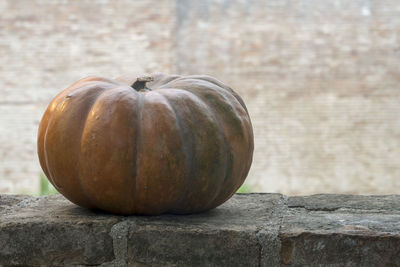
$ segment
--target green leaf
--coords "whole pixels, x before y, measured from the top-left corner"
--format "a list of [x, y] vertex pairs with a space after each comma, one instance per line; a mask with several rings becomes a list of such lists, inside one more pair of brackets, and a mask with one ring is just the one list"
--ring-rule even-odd
[[59, 193], [49, 181], [45, 175], [46, 174], [41, 173], [40, 176], [40, 190], [39, 195], [50, 195]]
[[243, 184], [237, 191], [236, 193], [248, 193], [252, 192], [252, 190], [251, 186], [247, 185], [248, 184]]

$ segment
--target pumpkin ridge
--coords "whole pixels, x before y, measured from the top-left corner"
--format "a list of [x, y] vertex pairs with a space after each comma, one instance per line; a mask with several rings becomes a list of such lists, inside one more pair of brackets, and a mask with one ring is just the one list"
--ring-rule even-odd
[[95, 79], [103, 79], [98, 77], [92, 76], [88, 76], [90, 77], [83, 78], [74, 83], [67, 88], [62, 91], [56, 95], [52, 101], [53, 102], [57, 99], [68, 94], [68, 93], [79, 89], [84, 86], [85, 86], [86, 83], [89, 83], [95, 81]]
[[[176, 122], [175, 114], [164, 98], [155, 91], [152, 91], [144, 94], [144, 103], [141, 111], [142, 117], [141, 121], [140, 132], [139, 161], [138, 170], [140, 177], [138, 188], [138, 202], [137, 214], [157, 214], [165, 212], [172, 206], [181, 195], [185, 185], [185, 153]], [[186, 136], [186, 131], [183, 132], [184, 136]]]
[[236, 98], [236, 99], [245, 111], [246, 111], [247, 115], [249, 115], [247, 108], [244, 103], [243, 99], [230, 87], [222, 83], [222, 82], [215, 78], [207, 75], [192, 75], [190, 76], [186, 76], [186, 78], [201, 80], [205, 82], [211, 83], [220, 88], [224, 91], [230, 94]]
[[[46, 127], [45, 132], [43, 139], [43, 151], [45, 166], [48, 173], [48, 178], [58, 191], [62, 192], [63, 191], [61, 187], [60, 187], [56, 184], [54, 178], [53, 180], [53, 175], [48, 166], [49, 165], [48, 160], [48, 155], [46, 147], [47, 147], [47, 139], [49, 127], [50, 123], [53, 121], [55, 113], [53, 111], [50, 115], [49, 119], [48, 119]], [[62, 103], [64, 102], [60, 101], [56, 106], [55, 109]]]
[[[169, 84], [170, 83], [178, 79], [182, 78], [182, 76], [178, 75], [170, 75], [169, 77], [165, 78], [164, 77], [163, 84], [158, 88], [163, 89], [164, 86], [168, 86]], [[155, 74], [154, 76], [156, 77]]]
[[[220, 181], [218, 187], [215, 192], [213, 197], [211, 197], [209, 201], [205, 204], [203, 209], [207, 210], [208, 208], [219, 196], [224, 184], [231, 174], [232, 170], [232, 151], [227, 141], [226, 134], [221, 125], [221, 121], [219, 117], [214, 114], [216, 114], [215, 109], [210, 107], [204, 99], [200, 96], [188, 90], [180, 88], [168, 88], [178, 91], [182, 91], [187, 94], [188, 94], [197, 101], [213, 112], [210, 112], [214, 122], [218, 129], [218, 133], [223, 141], [224, 145], [223, 152], [224, 150], [224, 155], [226, 163], [224, 173], [224, 177], [221, 182]], [[186, 191], [182, 196], [182, 200], [175, 206], [178, 206], [177, 209], [179, 209], [179, 206], [187, 194]], [[173, 210], [177, 207], [175, 207], [170, 210]], [[191, 160], [193, 161], [194, 156]], [[190, 183], [188, 187], [190, 188]]]
[[[47, 123], [43, 140], [43, 147], [44, 147], [43, 151], [45, 159], [46, 167], [50, 181], [55, 187], [58, 191], [63, 191], [61, 186], [58, 186], [50, 170], [50, 168], [48, 168], [48, 155], [46, 147], [47, 147], [47, 141], [46, 143], [48, 131], [50, 123], [53, 121], [55, 113], [53, 112], [52, 111], [49, 118]], [[87, 79], [93, 79], [97, 77], [88, 77], [78, 81], [71, 86], [69, 91], [63, 91], [58, 94], [55, 98], [56, 99], [60, 99], [59, 103], [57, 103], [56, 107], [53, 109], [56, 110], [60, 105], [64, 103], [63, 97], [64, 98], [71, 92], [86, 89], [85, 86], [88, 86], [84, 80]], [[94, 81], [90, 80], [86, 82], [92, 82]], [[74, 89], [73, 86], [77, 86]]]
[[[82, 131], [81, 148], [81, 157], [79, 171], [82, 178], [82, 185], [93, 200], [97, 208], [105, 210], [114, 210], [115, 213], [122, 214], [130, 214], [132, 211], [133, 198], [135, 186], [134, 167], [135, 163], [134, 154], [135, 127], [136, 101], [139, 94], [127, 86], [118, 86], [104, 92], [97, 98], [89, 112], [88, 118]], [[115, 180], [121, 193], [120, 195], [110, 194], [110, 190], [115, 192], [113, 181]], [[115, 172], [110, 171], [109, 163], [117, 159], [116, 163]], [[121, 129], [121, 136], [116, 137], [112, 134], [119, 129]], [[123, 194], [125, 199], [120, 199]], [[124, 144], [126, 145], [121, 145], [121, 139]]]
[[167, 89], [171, 87], [170, 83], [174, 83], [173, 82], [181, 80], [181, 79], [185, 77], [183, 76], [179, 76], [181, 75], [172, 76], [172, 74], [169, 78], [168, 76], [166, 81], [164, 80], [162, 84], [157, 88], [160, 89]]
[[[247, 154], [250, 156], [247, 162], [247, 167], [243, 166], [243, 177], [247, 177], [248, 174], [250, 170], [250, 168], [252, 161], [253, 154], [252, 152], [254, 148], [254, 139], [251, 120], [247, 109], [241, 97], [234, 91], [230, 87], [226, 87], [230, 89], [230, 91], [226, 90], [222, 83], [219, 85], [215, 83], [219, 88], [221, 88], [225, 90], [218, 90], [219, 92], [218, 93], [225, 96], [233, 96], [232, 100], [234, 101], [238, 101], [238, 102], [242, 107], [248, 116], [245, 118], [249, 125], [249, 127], [245, 127], [243, 120], [240, 120], [241, 126], [242, 124], [242, 129], [248, 129], [249, 131], [247, 134], [247, 141], [248, 145]], [[230, 105], [234, 107], [230, 99], [225, 97], [225, 99]], [[209, 78], [211, 78], [219, 82], [218, 80], [212, 77]], [[242, 117], [238, 114], [236, 114], [237, 117]], [[226, 198], [229, 199], [233, 194]], [[242, 130], [243, 133], [246, 133], [246, 131]], [[238, 187], [235, 191], [240, 187], [239, 185]], [[222, 202], [222, 203], [226, 201], [226, 200]]]
[[[68, 98], [73, 96], [73, 94], [78, 94], [76, 93], [82, 91], [87, 90], [91, 90], [92, 88], [96, 88], [98, 87], [104, 89], [104, 91], [112, 88], [116, 88], [113, 86], [117, 86], [117, 84], [114, 84], [102, 81], [90, 81], [82, 83], [80, 86], [79, 86], [73, 90], [69, 91], [71, 92], [65, 95], [67, 96], [63, 96]], [[104, 86], [103, 88], [100, 86]], [[108, 88], [105, 88], [106, 87]]]
[[166, 211], [170, 211], [176, 209], [182, 202], [187, 195], [187, 192], [190, 187], [192, 183], [192, 181], [191, 177], [193, 177], [193, 162], [194, 158], [190, 150], [193, 150], [193, 140], [191, 140], [190, 145], [189, 147], [186, 142], [187, 139], [183, 138], [182, 133], [182, 122], [176, 111], [174, 107], [170, 102], [168, 98], [164, 94], [166, 91], [159, 90], [161, 91], [153, 91], [153, 92], [158, 94], [163, 97], [166, 102], [173, 112], [174, 112], [178, 129], [179, 134], [182, 141], [182, 145], [185, 151], [184, 150], [185, 156], [185, 167], [186, 171], [185, 180], [185, 186], [180, 198]]
[[[61, 192], [62, 188], [56, 184], [55, 179], [51, 176], [53, 176], [48, 166], [48, 155], [46, 147], [47, 147], [46, 142], [50, 123], [53, 121], [55, 113], [51, 112], [48, 119], [47, 123], [45, 127], [42, 146], [43, 146], [44, 165], [44, 170], [47, 177], [50, 181], [56, 188], [57, 190]], [[75, 91], [80, 90], [84, 87], [87, 86], [86, 82], [91, 82], [98, 77], [88, 77], [80, 80], [71, 85], [70, 87], [65, 90], [62, 91], [54, 97], [54, 99], [52, 102], [59, 100], [59, 101], [53, 110], [56, 110], [59, 106], [59, 105], [63, 103], [63, 98], [71, 92]], [[48, 108], [49, 108], [52, 103], [50, 103]]]
[[83, 86], [88, 83], [95, 82], [100, 82], [109, 83], [117, 85], [122, 85], [122, 84], [115, 80], [96, 76], [89, 76], [84, 78], [83, 78], [72, 84], [69, 88], [76, 86]]
[[144, 96], [142, 93], [138, 93], [136, 112], [136, 116], [137, 116], [135, 128], [136, 134], [134, 143], [136, 144], [134, 150], [135, 168], [134, 175], [135, 179], [135, 183], [133, 183], [135, 186], [134, 190], [131, 190], [134, 192], [133, 201], [133, 209], [136, 214], [137, 204], [137, 198], [138, 178], [139, 178], [138, 171], [139, 160], [138, 157], [140, 142], [139, 142], [141, 135], [141, 126], [142, 112], [141, 110], [143, 106], [144, 102]]
[[[229, 104], [237, 117], [241, 117], [238, 113], [238, 109], [230, 100], [228, 101], [229, 96], [233, 99], [231, 100], [237, 101], [240, 107], [244, 110], [248, 117], [249, 115], [246, 106], [245, 106], [243, 101], [232, 89], [228, 90], [220, 85], [214, 82], [208, 80], [204, 78], [194, 78], [197, 76], [188, 76], [183, 78], [186, 78], [181, 80], [188, 81], [186, 80], [193, 81], [194, 81], [198, 83], [200, 81], [208, 84], [212, 86], [207, 86], [203, 84], [199, 84], [202, 88], [206, 88], [208, 90], [212, 90], [212, 91], [217, 93], [220, 95], [229, 102]], [[186, 90], [188, 89], [183, 89]]]
[[[90, 105], [84, 118], [83, 117], [82, 127], [79, 132], [80, 133], [79, 140], [79, 153], [76, 154], [78, 155], [77, 162], [77, 168], [76, 166], [77, 172], [77, 179], [78, 183], [80, 186], [82, 194], [84, 195], [88, 202], [90, 204], [95, 207], [97, 207], [97, 206], [91, 197], [86, 191], [82, 185], [82, 180], [79, 169], [80, 169], [80, 162], [82, 146], [82, 141], [84, 129], [89, 115], [94, 105], [97, 100], [107, 89], [105, 89], [101, 91], [101, 92], [94, 96], [94, 98], [90, 103]], [[90, 90], [90, 87], [86, 89]], [[96, 88], [97, 86], [93, 87]]]
[[[226, 199], [222, 199], [217, 202], [217, 206], [226, 201], [238, 190], [243, 183], [247, 175], [244, 175], [244, 173], [249, 171], [249, 169], [246, 164], [246, 166], [242, 165], [242, 169], [241, 169], [239, 177], [244, 180], [235, 186], [237, 187], [232, 191], [233, 192], [224, 198]], [[237, 118], [241, 118], [231, 100], [238, 101], [241, 106], [242, 106], [240, 102], [236, 99], [236, 97], [225, 90], [223, 90], [224, 92], [223, 94], [222, 91], [218, 91], [218, 95], [219, 94], [224, 97], [224, 100], [233, 108], [235, 115]], [[241, 134], [243, 134], [247, 137], [246, 140], [249, 145], [247, 151], [250, 151], [251, 148], [250, 143], [251, 139], [249, 134], [246, 135], [246, 131], [245, 130], [246, 128], [242, 119], [239, 119], [240, 125], [241, 131], [240, 129]], [[233, 153], [230, 154], [231, 169], [231, 173], [232, 173], [233, 167]], [[248, 116], [247, 109], [242, 107], [245, 111]], [[227, 97], [228, 96], [233, 96], [233, 98]], [[218, 86], [216, 87], [220, 88], [222, 87]]]
[[214, 119], [214, 121], [217, 126], [219, 130], [218, 132], [222, 139], [224, 144], [224, 149], [223, 149], [226, 162], [226, 165], [224, 173], [225, 173], [224, 177], [220, 183], [219, 184], [214, 196], [211, 198], [209, 202], [204, 205], [206, 210], [216, 199], [217, 199], [221, 192], [223, 188], [223, 186], [228, 179], [232, 172], [232, 165], [233, 161], [232, 156], [232, 149], [227, 141], [226, 133], [221, 125], [221, 120], [214, 108], [209, 105], [201, 96], [197, 95], [190, 91], [184, 90], [189, 93], [195, 97], [200, 101], [208, 108], [213, 111], [210, 113]]
[[[211, 94], [215, 93], [224, 99], [222, 100], [231, 108], [226, 112], [230, 112], [233, 116], [230, 116], [237, 122], [241, 124], [239, 125], [240, 130], [240, 134], [246, 134], [245, 128], [243, 121], [241, 120], [242, 116], [238, 112], [233, 104], [232, 105], [231, 99], [234, 101], [238, 101], [230, 94], [225, 90], [219, 90], [219, 86], [207, 81], [209, 84], [213, 85], [211, 88], [207, 87], [202, 84], [197, 84], [202, 88], [209, 90]], [[196, 94], [196, 91], [199, 91], [200, 87], [190, 87], [188, 88], [181, 88], [181, 89], [194, 95], [199, 98], [212, 110], [213, 110], [213, 114], [219, 114], [219, 111], [214, 108], [218, 105], [212, 105], [209, 101], [205, 101], [204, 97], [200, 94]], [[237, 180], [240, 177], [244, 180], [239, 184], [238, 183], [239, 179], [232, 185], [238, 184], [234, 191], [236, 191], [244, 181], [245, 176], [243, 175], [248, 168], [247, 163], [246, 166], [241, 166], [240, 173], [236, 176]], [[233, 168], [233, 154], [231, 146], [230, 149], [230, 153], [228, 157], [229, 159], [228, 161], [230, 169], [230, 173], [225, 177], [223, 185], [229, 180], [229, 176], [232, 174]], [[235, 192], [232, 193], [224, 198], [221, 197], [221, 192], [226, 186], [222, 186], [220, 193], [217, 196], [217, 206], [229, 199]], [[250, 136], [246, 137], [246, 141], [250, 141]], [[191, 78], [191, 80], [195, 81], [197, 79]], [[249, 145], [249, 147], [247, 151], [251, 150]], [[218, 99], [215, 103], [220, 102]], [[241, 107], [240, 102], [239, 105]]]

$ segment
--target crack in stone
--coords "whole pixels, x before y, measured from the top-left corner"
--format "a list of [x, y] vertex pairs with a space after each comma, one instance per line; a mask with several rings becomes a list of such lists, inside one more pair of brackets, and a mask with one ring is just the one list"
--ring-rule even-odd
[[128, 266], [128, 254], [127, 256], [128, 251], [129, 225], [129, 220], [123, 218], [123, 220], [113, 225], [109, 234], [112, 237], [113, 243], [114, 260], [98, 265], [104, 267], [109, 266], [114, 267], [112, 266], [119, 267]]
[[314, 207], [308, 207], [304, 205], [290, 205], [286, 206], [290, 209], [295, 208], [302, 208], [308, 211], [336, 211], [342, 208], [340, 207], [326, 207], [320, 208]]
[[[377, 202], [375, 197], [365, 197], [365, 203], [356, 196], [348, 196], [332, 201], [332, 197], [322, 195], [317, 199], [306, 197], [295, 198], [274, 194], [235, 195], [232, 201], [213, 212], [192, 216], [175, 216], [169, 215], [149, 218], [136, 216], [129, 217], [108, 215], [76, 207], [59, 196], [22, 200], [18, 197], [2, 197], [2, 207], [11, 207], [12, 213], [0, 211], [2, 219], [0, 234], [0, 265], [12, 262], [25, 266], [58, 264], [63, 263], [76, 266], [144, 266], [148, 264], [157, 266], [178, 264], [190, 266], [203, 261], [221, 266], [234, 266], [235, 262], [250, 266], [298, 266], [355, 262], [360, 266], [387, 266], [392, 263], [400, 266], [398, 258], [400, 240], [399, 229], [400, 204], [389, 198]], [[41, 236], [42, 232], [47, 232], [46, 239]], [[377, 209], [390, 205], [386, 210]], [[238, 252], [230, 253], [231, 248]]]
[[277, 205], [276, 204], [277, 208], [272, 211], [271, 218], [277, 218], [277, 221], [271, 224], [270, 222], [266, 223], [262, 228], [256, 231], [256, 235], [258, 242], [260, 246], [259, 257], [259, 266], [281, 266], [281, 260], [280, 256], [282, 244], [280, 236], [280, 232], [283, 220], [284, 217], [288, 209], [288, 197], [283, 194]]

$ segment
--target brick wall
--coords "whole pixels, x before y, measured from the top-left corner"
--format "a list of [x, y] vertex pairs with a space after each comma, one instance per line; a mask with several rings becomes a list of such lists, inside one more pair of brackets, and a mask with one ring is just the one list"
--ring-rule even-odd
[[370, 0], [352, 1], [280, 1], [244, 0], [224, 1], [220, 0], [198, 1], [194, 0], [132, 1], [24, 0], [18, 1], [0, 0], [0, 176], [0, 192], [32, 192], [37, 190], [40, 170], [36, 154], [36, 133], [39, 120], [47, 104], [56, 93], [82, 77], [95, 74], [112, 77], [131, 72], [206, 73], [217, 77], [230, 85], [243, 96], [252, 117], [255, 135], [255, 158], [247, 182], [256, 190], [292, 194], [307, 194], [321, 192], [360, 193], [392, 193], [400, 191], [400, 40], [400, 2], [395, 0], [375, 1]]

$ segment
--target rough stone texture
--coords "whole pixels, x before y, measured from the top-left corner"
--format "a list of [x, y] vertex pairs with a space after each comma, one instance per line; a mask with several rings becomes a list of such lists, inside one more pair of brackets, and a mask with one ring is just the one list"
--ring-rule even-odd
[[253, 121], [255, 136], [255, 150], [254, 163], [247, 182], [256, 190], [289, 194], [336, 193], [379, 194], [398, 193], [400, 189], [400, 122], [399, 118], [400, 110], [400, 2], [395, 0], [372, 1], [366, 0], [353, 1], [335, 0], [322, 1], [242, 0], [221, 1], [171, 0], [154, 1], [102, 0], [87, 1], [69, 0], [0, 0], [0, 126], [0, 192], [31, 192], [37, 190], [40, 171], [35, 149], [37, 126], [46, 105], [55, 94], [81, 77], [94, 74], [112, 77], [124, 72], [147, 72], [206, 73], [217, 77], [229, 84], [243, 96]]
[[113, 245], [113, 239], [110, 235], [111, 227], [116, 224], [121, 218], [106, 214], [91, 212], [72, 204], [59, 195], [48, 197], [39, 197], [15, 196], [1, 195], [0, 200], [0, 243], [0, 266], [39, 266], [44, 265], [49, 266], [72, 265], [80, 264], [89, 265], [94, 265], [114, 260]]
[[[151, 217], [136, 217], [129, 220], [131, 224], [129, 233], [128, 250], [128, 258], [129, 262], [153, 265], [204, 266], [258, 266], [260, 262], [260, 257], [266, 243], [259, 242], [258, 237], [259, 231], [263, 231], [263, 235], [273, 237], [277, 236], [280, 222], [280, 211], [283, 206], [283, 198], [280, 194], [254, 195], [237, 195], [221, 207], [202, 214], [183, 216], [166, 215]], [[272, 247], [277, 250], [277, 244], [271, 243], [267, 245]]]
[[13, 195], [0, 195], [0, 266], [49, 266], [72, 265], [85, 266], [89, 265], [114, 266], [372, 266], [400, 266], [400, 196], [317, 195], [302, 197], [288, 197], [278, 194], [237, 194], [225, 204], [209, 212], [185, 216], [167, 215], [155, 216], [115, 216], [78, 207], [64, 199], [61, 195], [46, 197], [32, 197]]
[[280, 233], [282, 248], [280, 253], [283, 266], [315, 266], [319, 265], [330, 266], [400, 266], [400, 196], [362, 196], [340, 195], [317, 195], [306, 197], [289, 197], [288, 202], [289, 212], [283, 217]]

